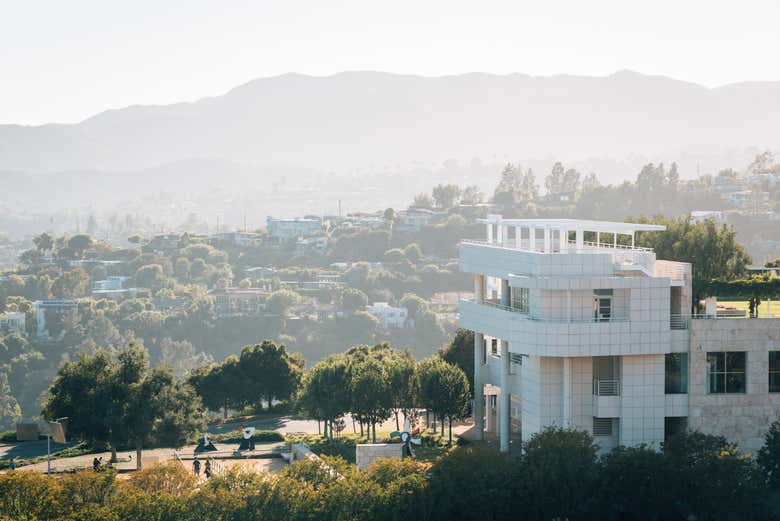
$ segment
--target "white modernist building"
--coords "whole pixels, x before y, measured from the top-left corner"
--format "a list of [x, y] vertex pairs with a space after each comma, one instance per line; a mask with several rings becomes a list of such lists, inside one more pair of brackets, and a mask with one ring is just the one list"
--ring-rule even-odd
[[664, 226], [562, 219], [505, 219], [495, 214], [485, 219], [486, 241], [461, 241], [460, 269], [475, 276], [475, 298], [460, 301], [460, 325], [475, 332], [475, 418], [477, 439], [498, 434], [500, 449], [507, 452], [514, 440], [525, 440], [549, 425], [588, 430], [602, 449], [646, 443], [660, 448], [666, 436], [686, 427], [724, 436], [750, 451], [761, 446], [766, 428], [780, 413], [780, 322], [776, 319], [733, 320], [717, 319], [716, 305], [709, 299], [706, 315], [692, 316], [691, 264], [658, 260], [652, 250], [635, 246], [636, 232], [663, 231]]

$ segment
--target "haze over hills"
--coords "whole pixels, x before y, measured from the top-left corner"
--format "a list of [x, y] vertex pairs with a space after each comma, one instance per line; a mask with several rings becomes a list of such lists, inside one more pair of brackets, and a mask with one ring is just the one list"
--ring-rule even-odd
[[323, 78], [292, 74], [254, 80], [219, 96], [165, 106], [136, 106], [107, 111], [79, 123], [36, 126], [0, 125], [0, 171], [45, 172], [97, 170], [133, 172], [187, 160], [206, 157], [246, 164], [282, 164], [322, 170], [393, 165], [438, 164], [450, 157], [466, 162], [477, 156], [488, 162], [547, 157], [571, 161], [598, 158], [620, 161], [635, 154], [670, 161], [681, 155], [726, 155], [749, 147], [780, 148], [777, 124], [780, 114], [780, 82], [739, 83], [712, 89], [679, 80], [624, 71], [606, 77], [550, 76], [468, 74], [443, 77], [425, 77], [373, 72], [346, 72]]

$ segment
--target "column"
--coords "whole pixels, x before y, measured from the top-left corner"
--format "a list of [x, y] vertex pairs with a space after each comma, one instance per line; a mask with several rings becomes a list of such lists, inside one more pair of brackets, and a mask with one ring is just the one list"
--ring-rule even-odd
[[583, 248], [584, 242], [584, 230], [580, 229], [576, 229], [576, 250], [577, 252], [581, 252]]
[[563, 387], [562, 391], [563, 405], [563, 428], [567, 428], [571, 427], [572, 413], [572, 361], [571, 357], [565, 357], [563, 360]]
[[536, 229], [534, 226], [530, 226], [529, 229], [529, 246], [528, 250], [531, 251], [535, 251], [536, 247], [535, 243]]
[[522, 249], [522, 242], [521, 238], [522, 234], [522, 227], [518, 226], [515, 226], [515, 247], [518, 249]]
[[564, 228], [559, 229], [560, 251], [562, 253], [568, 253], [568, 230]]
[[504, 241], [503, 230], [504, 226], [500, 223], [496, 225], [496, 241], [499, 245], [500, 244]]
[[544, 240], [544, 252], [546, 253], [550, 253], [551, 251], [551, 230], [548, 228], [544, 228], [543, 232]]
[[487, 242], [492, 244], [493, 240], [493, 226], [491, 223], [487, 223], [486, 226], [486, 230]]
[[499, 444], [501, 452], [509, 452], [510, 430], [510, 404], [509, 381], [509, 362], [508, 341], [502, 339], [500, 348], [501, 358], [501, 390], [498, 413], [499, 427]]
[[485, 296], [485, 276], [479, 274], [475, 276], [474, 284], [475, 302], [480, 303], [484, 300]]
[[501, 305], [509, 308], [511, 303], [510, 298], [510, 288], [508, 279], [501, 278]]
[[473, 410], [475, 425], [475, 440], [479, 441], [483, 440], [484, 422], [484, 404], [485, 398], [481, 370], [483, 364], [485, 347], [483, 334], [475, 332], [474, 335], [474, 405]]

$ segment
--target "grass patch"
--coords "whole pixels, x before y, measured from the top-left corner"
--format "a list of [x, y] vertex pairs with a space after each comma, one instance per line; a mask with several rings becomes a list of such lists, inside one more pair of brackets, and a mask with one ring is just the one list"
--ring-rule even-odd
[[17, 441], [16, 438], [16, 431], [12, 430], [1, 432], [0, 433], [0, 442], [5, 443], [14, 443]]

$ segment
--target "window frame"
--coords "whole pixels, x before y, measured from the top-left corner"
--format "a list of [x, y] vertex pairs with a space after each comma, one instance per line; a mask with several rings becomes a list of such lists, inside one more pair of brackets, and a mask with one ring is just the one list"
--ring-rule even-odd
[[[769, 351], [768, 362], [768, 393], [780, 393], [780, 351], [775, 350]], [[774, 391], [772, 381], [774, 375], [777, 380]], [[777, 358], [774, 361], [777, 366], [778, 367], [774, 369], [772, 368], [773, 358]]]
[[[743, 351], [715, 351], [706, 353], [707, 369], [707, 394], [747, 394], [747, 352]], [[742, 370], [730, 370], [729, 364], [730, 356], [738, 355], [742, 357]], [[734, 379], [741, 376], [742, 385], [740, 390], [733, 390], [729, 385], [735, 381]], [[722, 390], [718, 390], [719, 382], [722, 386]], [[713, 378], [718, 378], [714, 382], [716, 386], [713, 386]], [[714, 359], [722, 356], [721, 360]], [[722, 383], [717, 381], [722, 379]]]
[[[689, 390], [689, 382], [690, 358], [687, 352], [682, 353], [669, 353], [665, 354], [665, 395], [677, 395], [688, 394]], [[677, 357], [684, 359], [684, 363], [681, 359], [679, 364], [681, 371], [678, 379], [679, 381], [679, 386], [678, 390], [670, 389], [669, 372], [670, 358]]]

